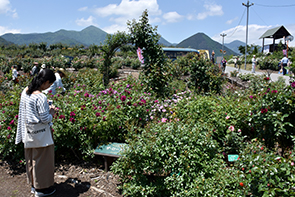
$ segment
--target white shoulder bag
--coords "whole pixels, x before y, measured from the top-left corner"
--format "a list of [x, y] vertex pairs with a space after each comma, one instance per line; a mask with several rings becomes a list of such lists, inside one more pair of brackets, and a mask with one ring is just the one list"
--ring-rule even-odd
[[[54, 144], [49, 124], [38, 123], [34, 124], [28, 124], [26, 121], [25, 126], [25, 132], [24, 147], [27, 148], [32, 148], [45, 147]], [[26, 109], [26, 104], [25, 107]]]

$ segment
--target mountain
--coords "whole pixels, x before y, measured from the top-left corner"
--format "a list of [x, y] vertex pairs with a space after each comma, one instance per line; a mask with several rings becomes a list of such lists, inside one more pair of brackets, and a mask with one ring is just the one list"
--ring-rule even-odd
[[8, 41], [3, 38], [0, 37], [0, 46], [4, 46], [2, 45], [7, 46], [13, 44], [13, 43]]
[[[216, 58], [218, 56], [222, 56], [222, 53], [219, 51], [222, 49], [222, 44], [219, 43], [213, 40], [205, 34], [203, 33], [198, 33], [182, 41], [178, 44], [176, 45], [177, 47], [186, 48], [202, 49], [209, 50], [210, 55], [214, 49]], [[239, 55], [237, 53], [228, 48], [229, 47], [224, 46], [223, 49], [226, 51], [226, 55], [231, 55], [231, 54], [235, 55]]]
[[162, 37], [160, 37], [159, 44], [164, 45], [166, 47], [172, 46], [174, 44], [172, 44], [166, 40]]
[[234, 41], [233, 41], [230, 43], [224, 44], [225, 46], [232, 50], [240, 55], [240, 51], [239, 51], [238, 47], [242, 45], [243, 46], [245, 46], [245, 43], [241, 41], [237, 40]]
[[12, 42], [16, 44], [21, 45], [25, 44], [28, 45], [31, 43], [38, 43], [43, 42], [48, 44], [46, 45], [49, 45], [57, 43], [61, 43], [71, 45], [81, 45], [88, 46], [92, 44], [100, 45], [100, 43], [103, 43], [106, 38], [107, 34], [107, 33], [100, 29], [94, 26], [90, 26], [80, 31], [76, 31], [60, 30], [56, 32], [52, 33], [53, 32], [42, 33], [20, 34], [12, 34], [10, 33], [2, 35], [1, 37], [6, 40]]
[[[0, 43], [12, 44], [23, 45], [23, 44], [28, 45], [32, 43], [47, 43], [48, 46], [52, 44], [60, 43], [69, 45], [70, 46], [79, 45], [83, 45], [86, 47], [92, 45], [92, 44], [99, 45], [104, 42], [108, 34], [104, 31], [94, 26], [90, 26], [80, 31], [66, 30], [62, 29], [55, 32], [40, 33], [20, 34], [15, 34], [9, 33], [5, 34], [0, 37]], [[220, 49], [222, 49], [222, 45], [219, 43], [213, 40], [204, 33], [198, 33], [184, 40], [178, 44], [173, 44], [169, 42], [162, 37], [160, 37], [159, 43], [167, 47], [172, 46], [187, 48], [204, 49], [209, 50], [210, 55], [214, 49], [216, 56], [222, 56]], [[226, 51], [226, 55], [231, 55], [229, 54], [238, 55], [239, 53], [237, 47], [245, 44], [240, 41], [234, 41], [224, 45], [224, 50]]]

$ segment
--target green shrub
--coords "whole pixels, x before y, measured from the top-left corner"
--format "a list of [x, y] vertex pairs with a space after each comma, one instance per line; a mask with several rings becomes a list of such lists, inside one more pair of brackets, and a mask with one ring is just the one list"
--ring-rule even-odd
[[140, 68], [141, 64], [142, 63], [138, 60], [140, 59], [133, 59], [131, 63], [131, 67], [132, 69], [136, 69]]
[[264, 60], [263, 58], [259, 64], [259, 68], [262, 69], [269, 69], [274, 70], [276, 71], [280, 69], [278, 66], [278, 65], [280, 61], [280, 60], [275, 58], [275, 59], [272, 57], [267, 57], [269, 56], [265, 57]]
[[282, 157], [274, 152], [266, 148], [263, 140], [259, 142], [257, 139], [253, 139], [252, 142], [247, 143], [243, 150], [239, 155], [239, 160], [235, 162], [235, 167], [237, 171], [235, 175], [244, 186], [240, 188], [247, 194], [254, 196], [294, 196], [295, 194], [294, 188], [295, 180], [293, 175], [295, 171], [294, 164], [294, 150], [288, 152], [287, 157]]
[[222, 160], [223, 156], [219, 152], [218, 146], [215, 140], [212, 139], [212, 130], [202, 124], [190, 125], [179, 122], [172, 122], [148, 125], [140, 135], [136, 135], [133, 139], [129, 141], [129, 147], [123, 157], [119, 158], [112, 168], [113, 172], [121, 177], [122, 184], [120, 187], [124, 195], [129, 196], [211, 196], [243, 194], [237, 190], [239, 183], [231, 184], [236, 181], [231, 178], [231, 172], [226, 169], [226, 163]]
[[190, 63], [190, 76], [189, 87], [193, 87], [196, 93], [197, 92], [202, 93], [211, 92], [220, 93], [222, 89], [222, 85], [225, 81], [217, 65], [214, 65], [207, 61], [203, 59], [193, 58]]

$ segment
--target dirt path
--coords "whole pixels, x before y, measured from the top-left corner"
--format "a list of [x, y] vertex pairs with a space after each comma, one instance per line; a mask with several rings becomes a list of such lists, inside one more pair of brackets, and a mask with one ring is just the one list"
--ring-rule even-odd
[[[92, 197], [96, 196], [103, 197], [121, 197], [121, 196], [116, 186], [119, 184], [119, 178], [115, 176], [110, 172], [105, 172], [102, 170], [103, 166], [98, 166], [96, 165], [83, 163], [79, 164], [68, 164], [64, 163], [62, 164], [56, 164], [55, 175], [55, 185], [56, 190], [55, 194], [51, 195], [53, 197]], [[26, 175], [24, 166], [16, 165], [12, 165], [0, 160], [0, 197], [33, 197], [34, 195], [30, 193], [31, 187], [27, 183]]]

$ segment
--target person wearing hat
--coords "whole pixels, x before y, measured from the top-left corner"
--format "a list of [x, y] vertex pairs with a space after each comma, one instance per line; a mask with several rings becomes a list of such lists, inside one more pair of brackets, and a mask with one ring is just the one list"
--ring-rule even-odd
[[255, 73], [255, 68], [257, 63], [256, 58], [255, 54], [254, 56], [253, 54], [252, 63], [252, 73]]
[[40, 71], [38, 72], [40, 72], [47, 67], [45, 66], [47, 65], [43, 64], [42, 63]]
[[34, 76], [39, 73], [39, 67], [38, 69], [39, 63], [37, 62], [32, 63], [34, 64], [34, 65], [30, 73], [32, 77], [33, 76]]
[[212, 53], [211, 58], [212, 63], [215, 64], [215, 53], [213, 49]]
[[66, 73], [64, 69], [62, 68], [58, 68], [60, 69], [57, 69], [55, 74], [56, 78], [55, 82], [47, 89], [42, 92], [46, 94], [51, 93], [53, 95], [54, 95], [56, 94], [56, 90], [57, 88], [61, 88], [62, 90], [62, 94], [64, 94], [66, 90], [63, 86], [62, 79], [62, 78], [66, 77]]

